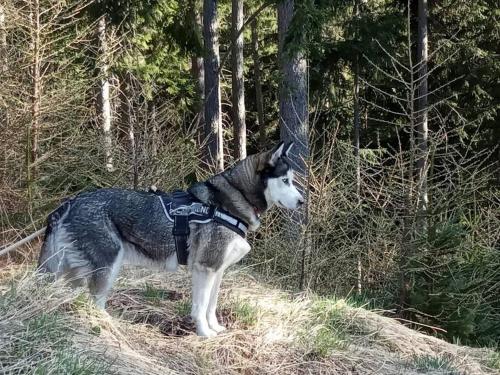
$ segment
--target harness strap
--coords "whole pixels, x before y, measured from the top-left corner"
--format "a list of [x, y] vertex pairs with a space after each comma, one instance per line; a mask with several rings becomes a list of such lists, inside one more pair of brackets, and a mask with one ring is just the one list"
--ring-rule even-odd
[[189, 223], [188, 216], [180, 215], [174, 215], [174, 225], [172, 231], [174, 237], [178, 262], [178, 263], [186, 266], [189, 254], [187, 241], [190, 232], [189, 227]]
[[195, 197], [190, 194], [183, 191], [175, 191], [171, 196], [160, 192], [154, 192], [160, 200], [165, 215], [170, 222], [173, 222], [172, 234], [174, 238], [178, 263], [186, 266], [189, 254], [188, 245], [188, 238], [190, 233], [189, 222], [202, 223], [206, 223], [213, 221], [226, 227], [232, 230], [244, 238], [248, 229], [247, 224], [238, 218], [219, 208], [199, 202]]

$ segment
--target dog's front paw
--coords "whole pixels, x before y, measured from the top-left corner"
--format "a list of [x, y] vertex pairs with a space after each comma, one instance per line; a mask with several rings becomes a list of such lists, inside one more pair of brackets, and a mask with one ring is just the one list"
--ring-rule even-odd
[[204, 327], [202, 328], [198, 327], [196, 331], [197, 335], [203, 337], [212, 337], [217, 336], [217, 332], [214, 330], [208, 327]]
[[223, 326], [217, 323], [213, 323], [215, 324], [210, 324], [210, 328], [217, 333], [220, 333], [226, 330], [226, 327]]

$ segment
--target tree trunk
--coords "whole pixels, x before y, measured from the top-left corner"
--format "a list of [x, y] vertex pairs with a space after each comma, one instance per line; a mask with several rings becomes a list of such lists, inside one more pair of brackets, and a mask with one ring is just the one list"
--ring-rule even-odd
[[241, 160], [246, 158], [246, 134], [245, 113], [244, 90], [243, 52], [244, 44], [244, 34], [238, 32], [243, 26], [243, 0], [232, 0], [232, 88], [232, 106], [235, 148], [235, 158]]
[[[134, 96], [133, 83], [129, 74], [125, 74], [120, 80], [120, 101], [120, 110], [121, 114], [120, 119], [120, 125], [121, 131], [126, 132], [129, 145], [129, 159], [132, 166], [132, 184], [134, 189], [137, 189], [139, 184], [137, 152], [135, 137], [135, 128], [136, 118], [134, 112], [134, 105], [133, 100]], [[116, 120], [115, 122], [115, 128], [116, 126]]]
[[130, 99], [127, 101], [128, 107], [128, 115], [129, 121], [128, 132], [128, 136], [130, 144], [130, 154], [131, 160], [133, 167], [133, 188], [138, 189], [139, 182], [138, 165], [136, 144], [135, 137], [135, 117], [132, 113], [133, 109]]
[[108, 61], [108, 53], [106, 31], [106, 20], [104, 15], [99, 20], [97, 26], [97, 32], [99, 43], [99, 66], [100, 80], [99, 103], [99, 117], [101, 126], [103, 131], [103, 135], [105, 156], [105, 167], [108, 172], [114, 171], [112, 152], [112, 137], [111, 128], [112, 120], [110, 96], [109, 70]]
[[151, 111], [151, 116], [150, 121], [152, 132], [151, 149], [151, 156], [155, 159], [157, 158], [158, 152], [158, 148], [159, 140], [157, 119], [156, 104], [153, 104]]
[[285, 48], [285, 40], [288, 29], [293, 16], [294, 0], [285, 0], [278, 3], [278, 23], [279, 43], [280, 69], [282, 76], [280, 84], [279, 98], [280, 132], [282, 140], [286, 142], [293, 141], [295, 146], [291, 149], [290, 157], [295, 171], [305, 177], [307, 173], [306, 162], [309, 155], [308, 132], [308, 99], [307, 76], [307, 62], [302, 53], [289, 53]]
[[220, 60], [219, 55], [218, 32], [217, 7], [217, 0], [204, 0], [203, 19], [203, 30], [205, 53], [204, 63], [205, 77], [205, 130], [206, 156], [206, 161], [210, 167], [214, 167], [218, 171], [222, 171], [224, 167], [223, 152], [221, 108], [219, 70], [219, 64]]
[[293, 213], [290, 224], [290, 238], [297, 243], [302, 250], [302, 266], [299, 284], [300, 288], [304, 287], [306, 272], [305, 268], [310, 256], [310, 242], [303, 230], [307, 220], [308, 204], [307, 193], [308, 177], [307, 160], [309, 156], [308, 129], [308, 98], [307, 63], [302, 53], [298, 52], [291, 53], [286, 49], [285, 40], [293, 16], [294, 6], [294, 0], [284, 0], [278, 3], [278, 27], [280, 67], [281, 77], [279, 95], [280, 132], [282, 140], [286, 142], [294, 141], [294, 146], [289, 155], [293, 167], [297, 174], [302, 177], [304, 182], [303, 186], [297, 186], [302, 193], [306, 202], [300, 210]]
[[427, 0], [418, 0], [418, 31], [417, 54], [418, 87], [417, 102], [417, 120], [416, 143], [418, 156], [416, 162], [416, 169], [418, 178], [417, 193], [418, 197], [417, 212], [417, 228], [424, 231], [426, 227], [426, 218], [428, 206], [427, 176], [428, 144], [428, 84], [427, 80], [428, 42], [428, 34], [427, 21], [428, 17]]
[[254, 66], [254, 81], [255, 89], [257, 112], [257, 123], [259, 130], [259, 143], [261, 147], [264, 147], [266, 136], [266, 131], [264, 117], [264, 113], [263, 98], [261, 80], [261, 68], [259, 52], [258, 37], [258, 21], [256, 17], [251, 23], [252, 45], [252, 51]]
[[[7, 36], [6, 29], [5, 10], [3, 4], [0, 4], [0, 81], [2, 81], [6, 78], [5, 76], [8, 68], [7, 61]], [[8, 129], [9, 125], [8, 107], [6, 106], [2, 109], [3, 105], [0, 109], [0, 128]], [[6, 149], [2, 146], [1, 154], [6, 166], [7, 157]], [[6, 174], [6, 168], [1, 168], [2, 172], [0, 178], [2, 181], [5, 180]]]
[[32, 4], [31, 15], [31, 51], [32, 55], [31, 72], [32, 86], [31, 109], [31, 123], [28, 132], [27, 172], [28, 188], [28, 197], [31, 203], [33, 195], [33, 189], [37, 174], [35, 163], [39, 156], [39, 146], [40, 116], [41, 86], [41, 56], [40, 52], [41, 36], [40, 7], [39, 0], [34, 0]]
[[[195, 87], [195, 96], [194, 109], [196, 113], [196, 117], [195, 126], [199, 145], [203, 144], [204, 134], [204, 109], [205, 89], [204, 66], [203, 57], [196, 53], [194, 53], [191, 58], [191, 73], [196, 84]], [[201, 32], [202, 24], [201, 16], [198, 10], [197, 3], [195, 0], [191, 0], [189, 4], [190, 10], [191, 24], [196, 28], [196, 32]]]
[[[360, 117], [359, 94], [359, 77], [360, 73], [359, 52], [356, 52], [354, 63], [354, 86], [353, 90], [354, 108], [354, 137], [353, 141], [356, 170], [356, 187], [357, 209], [361, 211], [361, 179], [360, 156], [359, 152], [360, 150]], [[361, 255], [358, 253], [357, 260], [357, 291], [359, 295], [362, 293], [362, 266]], [[355, 1], [355, 11], [356, 22], [359, 18], [359, 5], [358, 0]], [[355, 35], [356, 40], [358, 37], [358, 31], [356, 26]]]
[[195, 96], [194, 109], [196, 113], [196, 118], [195, 125], [196, 131], [198, 138], [198, 143], [200, 146], [203, 142], [204, 136], [204, 123], [205, 125], [204, 116], [205, 86], [204, 65], [203, 58], [198, 56], [191, 56], [191, 72], [194, 79], [196, 83], [195, 88]]
[[6, 71], [8, 66], [7, 65], [7, 34], [6, 29], [5, 10], [3, 4], [0, 4], [0, 74]]

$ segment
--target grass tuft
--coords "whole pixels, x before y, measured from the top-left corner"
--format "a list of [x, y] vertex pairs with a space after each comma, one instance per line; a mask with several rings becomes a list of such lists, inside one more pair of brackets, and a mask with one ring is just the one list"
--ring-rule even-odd
[[488, 367], [489, 367], [493, 369], [500, 370], [500, 352], [496, 351], [497, 352], [493, 352], [489, 357], [487, 363]]
[[181, 317], [185, 317], [190, 315], [191, 309], [191, 301], [189, 300], [180, 300], [176, 302], [174, 306], [175, 314]]
[[167, 291], [163, 289], [155, 287], [154, 285], [148, 282], [147, 282], [144, 287], [143, 296], [151, 303], [157, 305], [161, 304], [161, 303], [168, 295]]
[[350, 342], [350, 337], [348, 333], [349, 324], [347, 322], [347, 318], [344, 312], [346, 305], [345, 300], [338, 300], [323, 298], [313, 302], [310, 310], [311, 314], [311, 319], [310, 323], [303, 332], [301, 336], [302, 341], [307, 342], [310, 349], [310, 355], [324, 358], [328, 356], [335, 350], [346, 350]]
[[458, 375], [463, 374], [453, 364], [451, 360], [441, 356], [427, 355], [422, 355], [420, 356], [414, 356], [410, 363], [410, 367], [416, 369], [418, 372], [427, 373], [430, 371], [437, 370], [441, 373], [448, 375]]
[[254, 304], [250, 304], [248, 301], [240, 299], [233, 299], [227, 306], [223, 307], [222, 312], [229, 320], [233, 319], [240, 326], [245, 329], [248, 329], [256, 325], [258, 321], [259, 311], [258, 307]]

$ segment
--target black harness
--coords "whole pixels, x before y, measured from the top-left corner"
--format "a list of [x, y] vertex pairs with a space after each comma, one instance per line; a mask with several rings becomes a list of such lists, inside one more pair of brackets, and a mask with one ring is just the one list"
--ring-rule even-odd
[[186, 266], [189, 253], [187, 241], [190, 233], [189, 222], [200, 223], [207, 223], [213, 221], [226, 227], [232, 230], [244, 238], [249, 227], [245, 222], [224, 210], [215, 206], [203, 203], [190, 193], [183, 191], [176, 191], [171, 194], [167, 194], [163, 192], [158, 191], [154, 192], [159, 198], [166, 216], [169, 221], [174, 223], [172, 232], [175, 242], [178, 263]]

